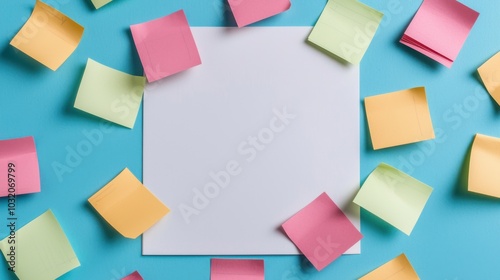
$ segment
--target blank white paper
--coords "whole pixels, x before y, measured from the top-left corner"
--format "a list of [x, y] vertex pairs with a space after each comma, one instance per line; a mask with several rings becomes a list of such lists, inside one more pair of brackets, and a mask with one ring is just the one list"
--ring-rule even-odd
[[[305, 43], [311, 27], [269, 27], [231, 28], [201, 27], [192, 29], [203, 64], [146, 86], [144, 100], [143, 179], [146, 186], [171, 209], [170, 213], [143, 235], [143, 255], [228, 255], [299, 254], [298, 250], [281, 230], [281, 224], [325, 191], [345, 213], [359, 230], [359, 209], [351, 202], [359, 187], [360, 142], [359, 131], [359, 67], [341, 64]], [[360, 253], [359, 242], [346, 253]]]

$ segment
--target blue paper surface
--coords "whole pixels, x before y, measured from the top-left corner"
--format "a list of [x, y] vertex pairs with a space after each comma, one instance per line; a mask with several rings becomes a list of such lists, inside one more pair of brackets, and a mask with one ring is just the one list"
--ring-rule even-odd
[[[18, 224], [22, 226], [49, 208], [56, 214], [81, 262], [81, 266], [59, 279], [120, 279], [138, 269], [145, 279], [209, 279], [210, 257], [187, 257], [141, 256], [141, 241], [124, 239], [100, 219], [88, 204], [87, 199], [126, 166], [139, 177], [142, 171], [142, 109], [133, 130], [106, 123], [74, 109], [72, 105], [88, 57], [130, 74], [142, 75], [141, 64], [132, 42], [129, 25], [160, 17], [182, 8], [193, 26], [235, 26], [224, 0], [171, 0], [118, 0], [96, 11], [89, 0], [51, 0], [45, 1], [86, 27], [81, 43], [71, 57], [54, 73], [8, 44], [32, 12], [35, 0], [19, 0], [3, 2], [0, 35], [0, 139], [5, 139], [33, 135], [37, 143], [42, 183], [42, 193], [19, 196], [17, 203]], [[436, 135], [434, 140], [376, 151], [372, 149], [363, 108], [361, 128], [361, 175], [362, 181], [382, 161], [394, 166], [433, 187], [434, 192], [411, 236], [407, 236], [362, 210], [362, 254], [342, 257], [319, 273], [299, 256], [265, 256], [267, 279], [295, 280], [318, 279], [356, 279], [403, 252], [407, 255], [421, 279], [497, 279], [499, 274], [500, 201], [466, 193], [460, 185], [462, 168], [475, 132], [500, 137], [500, 109], [487, 94], [476, 74], [476, 68], [500, 49], [499, 18], [500, 2], [467, 0], [461, 1], [481, 14], [452, 68], [448, 69], [398, 42], [422, 1], [388, 0], [367, 0], [363, 2], [384, 13], [385, 17], [361, 63], [361, 97], [418, 86], [425, 86]], [[298, 25], [313, 26], [326, 3], [326, 0], [294, 0], [289, 11], [261, 22], [256, 25]], [[0, 198], [0, 224], [7, 221], [7, 200]], [[0, 262], [0, 279], [16, 279], [8, 272], [6, 262]], [[7, 236], [7, 227], [1, 226], [0, 237]]]

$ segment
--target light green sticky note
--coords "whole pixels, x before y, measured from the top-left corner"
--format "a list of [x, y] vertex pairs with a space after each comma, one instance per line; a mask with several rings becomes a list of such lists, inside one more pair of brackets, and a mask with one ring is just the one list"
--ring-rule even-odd
[[8, 263], [8, 267], [13, 269], [17, 277], [24, 280], [53, 280], [57, 278], [80, 265], [79, 261], [72, 248], [65, 234], [51, 210], [49, 210], [44, 213], [24, 226], [8, 236], [0, 242], [0, 248]]
[[369, 176], [354, 199], [354, 203], [360, 206], [379, 217], [408, 235], [410, 235], [423, 210], [425, 205], [433, 190], [432, 188], [397, 169], [382, 162]]
[[308, 41], [329, 52], [353, 64], [358, 64], [368, 48], [383, 17], [383, 13], [378, 11], [355, 0], [329, 0], [319, 19], [308, 38]]
[[145, 78], [124, 73], [101, 64], [91, 59], [88, 59], [84, 74], [78, 92], [74, 107], [91, 114], [132, 129], [135, 123], [142, 99], [145, 83]]
[[111, 2], [113, 0], [91, 0], [96, 10], [97, 9], [98, 9], [107, 4]]

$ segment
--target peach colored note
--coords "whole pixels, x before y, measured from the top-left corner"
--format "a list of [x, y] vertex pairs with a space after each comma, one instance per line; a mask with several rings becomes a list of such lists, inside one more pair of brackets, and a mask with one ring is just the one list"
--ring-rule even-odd
[[122, 172], [104, 187], [87, 200], [106, 221], [125, 237], [135, 239], [169, 212], [169, 209], [157, 198], [132, 174], [127, 167]]
[[424, 86], [416, 88], [408, 89], [374, 96], [366, 97], [364, 101], [370, 134], [374, 150], [406, 144], [432, 139], [435, 137]]
[[397, 257], [384, 264], [366, 275], [360, 278], [359, 280], [418, 280], [420, 279], [405, 254], [402, 254]]
[[498, 172], [500, 169], [500, 138], [492, 137], [480, 134], [476, 134], [472, 147], [471, 152], [469, 165], [468, 186], [468, 191], [495, 197], [500, 198], [500, 172]]
[[57, 10], [42, 2], [37, 0], [32, 14], [26, 23], [12, 40], [10, 44], [31, 57], [53, 70], [57, 70], [70, 55], [75, 51], [83, 35], [84, 28], [67, 16]]
[[488, 92], [496, 102], [496, 103], [500, 105], [500, 52], [497, 53], [477, 69], [482, 81]]

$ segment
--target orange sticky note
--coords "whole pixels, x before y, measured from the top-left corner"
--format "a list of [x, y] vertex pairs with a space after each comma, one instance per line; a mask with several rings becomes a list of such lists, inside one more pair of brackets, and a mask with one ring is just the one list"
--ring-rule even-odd
[[476, 134], [471, 151], [469, 167], [468, 184], [468, 189], [469, 191], [486, 195], [500, 198], [500, 173], [498, 172], [500, 169], [500, 138], [496, 138], [480, 134]]
[[500, 52], [496, 54], [478, 68], [478, 72], [484, 85], [489, 93], [496, 102], [500, 105]]
[[397, 257], [393, 259], [366, 275], [360, 278], [359, 280], [418, 280], [420, 279], [405, 255], [406, 254], [402, 254]]
[[41, 1], [37, 0], [32, 14], [26, 23], [12, 40], [10, 44], [26, 54], [53, 70], [57, 70], [62, 64], [74, 51], [78, 45], [83, 34], [84, 28], [65, 15]]
[[364, 98], [367, 118], [372, 142], [374, 150], [406, 144], [432, 139], [435, 137], [424, 86], [408, 89]]
[[157, 198], [132, 174], [127, 167], [122, 172], [104, 187], [91, 197], [88, 201], [106, 221], [125, 237], [135, 239], [158, 221], [169, 212], [169, 209]]

